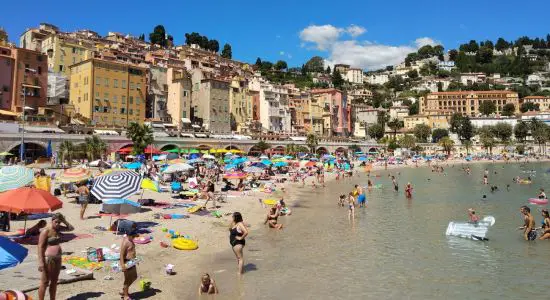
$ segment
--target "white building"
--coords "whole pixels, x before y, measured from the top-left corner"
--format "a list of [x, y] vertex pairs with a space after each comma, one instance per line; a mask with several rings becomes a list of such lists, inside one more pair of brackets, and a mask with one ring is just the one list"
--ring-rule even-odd
[[452, 71], [455, 67], [455, 62], [453, 61], [439, 61], [438, 65], [437, 65], [439, 70]]
[[349, 82], [353, 84], [363, 84], [364, 80], [364, 74], [362, 70], [358, 68], [351, 68], [349, 69], [348, 69], [345, 75], [345, 79]]
[[471, 85], [475, 83], [485, 83], [487, 78], [486, 74], [484, 73], [462, 73], [460, 76], [460, 80], [463, 85]]
[[493, 126], [497, 124], [498, 123], [506, 123], [512, 126], [513, 127], [517, 124], [518, 120], [518, 118], [514, 118], [514, 117], [507, 118], [503, 117], [499, 118], [485, 117], [481, 117], [483, 118], [472, 118], [470, 119], [473, 126], [480, 128], [484, 126]]
[[364, 79], [365, 82], [370, 84], [377, 85], [382, 85], [388, 82], [389, 82], [389, 75], [387, 74], [370, 74], [372, 75], [365, 76]]
[[55, 105], [62, 104], [63, 100], [69, 99], [69, 94], [68, 87], [69, 89], [68, 81], [67, 77], [61, 73], [48, 72], [48, 78], [47, 101], [47, 105]]
[[394, 119], [396, 118], [401, 121], [403, 121], [403, 118], [409, 115], [409, 108], [406, 106], [393, 106], [389, 108], [389, 111], [390, 119]]
[[542, 85], [544, 81], [542, 77], [542, 76], [536, 74], [532, 74], [527, 76], [526, 84], [530, 86], [533, 85], [535, 85], [542, 86]]
[[259, 101], [260, 123], [262, 124], [263, 130], [267, 131], [288, 133], [291, 132], [291, 117], [289, 103], [288, 88], [278, 85], [274, 85], [261, 77], [254, 77], [249, 83], [249, 89], [253, 91], [259, 91]]

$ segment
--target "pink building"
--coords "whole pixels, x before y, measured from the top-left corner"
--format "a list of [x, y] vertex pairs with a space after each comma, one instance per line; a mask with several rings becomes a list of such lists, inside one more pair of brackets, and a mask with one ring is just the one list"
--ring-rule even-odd
[[323, 111], [324, 127], [324, 134], [330, 136], [335, 135], [344, 136], [348, 136], [352, 133], [351, 118], [351, 107], [348, 107], [347, 94], [337, 89], [332, 88], [328, 89], [316, 89], [311, 91], [312, 97], [318, 97], [320, 103], [324, 105]]
[[0, 109], [5, 110], [11, 110], [11, 107], [13, 88], [14, 67], [15, 63], [12, 54], [12, 49], [10, 48], [0, 46]]

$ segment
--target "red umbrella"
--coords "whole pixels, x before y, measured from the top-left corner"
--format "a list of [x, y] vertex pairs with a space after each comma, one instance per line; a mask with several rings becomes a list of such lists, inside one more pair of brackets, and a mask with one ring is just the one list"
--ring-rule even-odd
[[0, 211], [4, 211], [16, 213], [46, 213], [61, 208], [63, 204], [58, 198], [46, 191], [34, 188], [24, 187], [12, 190], [0, 194]]
[[121, 154], [128, 154], [132, 152], [133, 148], [134, 147], [124, 147], [126, 148], [119, 149], [117, 152]]
[[316, 163], [312, 161], [308, 162], [304, 165], [307, 167], [312, 167], [316, 165]]

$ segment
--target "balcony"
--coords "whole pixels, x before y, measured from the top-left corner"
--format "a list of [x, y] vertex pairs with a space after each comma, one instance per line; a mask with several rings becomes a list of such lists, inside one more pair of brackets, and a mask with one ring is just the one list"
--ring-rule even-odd
[[280, 109], [275, 107], [270, 107], [268, 110], [269, 116], [272, 117], [281, 117]]

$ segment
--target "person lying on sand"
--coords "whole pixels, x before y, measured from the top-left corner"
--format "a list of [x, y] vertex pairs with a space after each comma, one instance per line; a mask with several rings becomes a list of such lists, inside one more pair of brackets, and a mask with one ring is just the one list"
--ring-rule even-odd
[[210, 276], [207, 272], [201, 278], [201, 283], [199, 287], [199, 295], [208, 294], [217, 294], [218, 290], [215, 284], [215, 282]]

